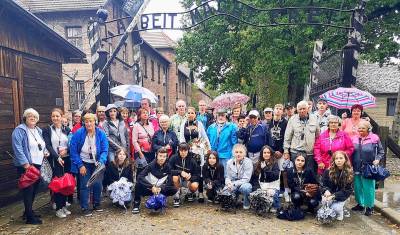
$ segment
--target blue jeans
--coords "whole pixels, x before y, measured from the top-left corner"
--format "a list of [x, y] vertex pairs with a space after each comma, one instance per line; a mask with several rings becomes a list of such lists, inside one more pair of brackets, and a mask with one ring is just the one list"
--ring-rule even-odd
[[95, 164], [89, 163], [85, 163], [86, 162], [83, 163], [87, 171], [85, 176], [83, 176], [79, 173], [78, 172], [80, 183], [80, 205], [82, 209], [89, 209], [89, 197], [92, 192], [93, 196], [93, 205], [100, 205], [100, 200], [101, 196], [102, 186], [101, 180], [98, 181], [93, 184], [90, 188], [86, 187], [88, 181], [95, 170], [96, 168]]
[[276, 190], [275, 194], [273, 196], [273, 202], [272, 207], [278, 209], [280, 208], [280, 201], [279, 194], [279, 190]]
[[230, 158], [219, 158], [219, 164], [221, 164], [223, 166], [224, 170], [224, 177], [226, 177], [227, 171], [227, 163], [229, 159], [230, 161]]
[[245, 183], [243, 184], [235, 190], [236, 193], [240, 193], [242, 194], [244, 199], [243, 204], [243, 206], [247, 207], [250, 206], [249, 195], [252, 191], [252, 185], [249, 183]]

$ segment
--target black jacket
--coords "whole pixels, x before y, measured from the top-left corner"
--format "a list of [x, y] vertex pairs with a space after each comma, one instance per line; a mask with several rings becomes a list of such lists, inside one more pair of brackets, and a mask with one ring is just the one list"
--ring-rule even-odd
[[156, 152], [162, 147], [164, 147], [169, 144], [171, 146], [172, 150], [172, 154], [175, 154], [176, 152], [177, 147], [179, 143], [178, 139], [176, 135], [172, 130], [168, 129], [167, 132], [165, 132], [161, 129], [157, 131], [156, 131], [152, 139], [152, 147], [154, 152]]
[[175, 176], [180, 176], [181, 172], [184, 171], [191, 174], [191, 178], [190, 181], [199, 181], [200, 175], [200, 168], [193, 156], [192, 153], [188, 152], [188, 156], [183, 161], [182, 159], [179, 155], [179, 153], [176, 154], [172, 156], [169, 160], [169, 166], [171, 167], [172, 175]]
[[[297, 173], [296, 169], [292, 168], [287, 171], [288, 175], [288, 185], [291, 190], [292, 193], [296, 192], [301, 193], [301, 190], [304, 190], [304, 184], [319, 184], [315, 175], [311, 170], [307, 169], [305, 171]], [[301, 185], [299, 178], [304, 182]]]
[[[323, 175], [321, 189], [321, 193], [324, 194], [328, 189], [331, 194], [335, 195], [335, 200], [338, 201], [345, 201], [351, 194], [353, 190], [352, 185], [352, 183], [349, 183], [342, 185], [335, 184], [330, 178], [329, 175], [329, 170], [325, 170], [324, 174]], [[345, 178], [344, 174], [341, 178]], [[338, 178], [340, 173], [338, 171]]]
[[275, 181], [279, 179], [280, 171], [279, 166], [277, 162], [276, 162], [270, 167], [267, 166], [262, 169], [260, 175], [257, 175], [254, 171], [254, 173], [251, 179], [251, 185], [253, 186], [253, 190], [256, 190], [260, 188], [260, 182], [267, 183], [269, 183]]
[[165, 189], [167, 187], [173, 187], [173, 185], [171, 169], [167, 162], [162, 166], [161, 166], [154, 160], [142, 171], [141, 172], [138, 177], [138, 183], [142, 185], [146, 188], [151, 189], [154, 185], [147, 181], [146, 176], [150, 175], [151, 174], [158, 179], [160, 179], [166, 176], [168, 176], [166, 181], [162, 186], [161, 184], [161, 189]]
[[104, 176], [105, 183], [107, 186], [119, 180], [123, 177], [127, 178], [128, 182], [133, 182], [133, 177], [132, 166], [130, 165], [126, 166], [128, 167], [123, 168], [121, 172], [119, 172], [118, 167], [114, 165], [114, 164], [110, 162], [107, 166], [105, 171]]
[[[42, 135], [46, 145], [46, 149], [47, 149], [51, 155], [47, 158], [54, 172], [54, 176], [61, 176], [64, 174], [62, 173], [70, 172], [71, 164], [71, 162], [69, 154], [69, 147], [68, 150], [68, 156], [67, 156], [63, 158], [64, 162], [64, 170], [63, 168], [58, 162], [58, 158], [59, 156], [56, 150], [53, 148], [51, 140], [52, 133], [51, 128], [55, 128], [54, 127], [53, 125], [49, 125], [42, 129]], [[61, 130], [63, 134], [67, 135], [68, 136], [71, 131], [68, 127], [66, 127], [62, 126]]]
[[223, 187], [225, 181], [224, 174], [224, 169], [222, 165], [218, 164], [218, 166], [216, 167], [212, 167], [207, 164], [205, 164], [202, 168], [202, 173], [205, 184], [212, 183], [210, 184], [214, 187], [212, 188], [218, 188]]

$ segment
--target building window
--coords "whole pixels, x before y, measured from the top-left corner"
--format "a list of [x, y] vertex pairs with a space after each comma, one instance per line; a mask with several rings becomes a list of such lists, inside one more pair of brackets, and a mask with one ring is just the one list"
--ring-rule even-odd
[[79, 104], [83, 103], [85, 96], [84, 81], [74, 80], [76, 81], [68, 81], [69, 87], [69, 108], [70, 110], [74, 110], [79, 108]]
[[82, 44], [82, 27], [80, 26], [75, 26], [71, 27], [66, 27], [66, 39], [72, 44], [78, 48], [82, 50], [83, 45]]
[[127, 55], [127, 45], [126, 42], [122, 48], [122, 60], [127, 63], [128, 62]]
[[161, 97], [162, 96], [158, 95], [158, 105], [160, 108], [161, 104]]
[[151, 80], [154, 81], [154, 62], [155, 61], [151, 60]]
[[164, 73], [163, 80], [164, 78], [163, 83], [163, 85], [166, 86], [167, 80], [167, 76], [168, 72], [167, 67], [164, 67]]
[[387, 111], [386, 115], [389, 116], [394, 116], [395, 114], [397, 99], [398, 98], [388, 98], [387, 101]]
[[176, 99], [178, 96], [178, 83], [176, 83]]
[[161, 66], [158, 62], [157, 64], [157, 68], [158, 78], [158, 84], [161, 84]]
[[143, 57], [144, 63], [144, 77], [147, 78], [147, 56], [145, 56]]

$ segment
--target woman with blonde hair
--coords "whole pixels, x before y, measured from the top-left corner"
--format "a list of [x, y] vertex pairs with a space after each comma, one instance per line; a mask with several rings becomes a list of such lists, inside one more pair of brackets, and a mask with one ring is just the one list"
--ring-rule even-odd
[[93, 194], [93, 209], [98, 212], [103, 211], [100, 204], [101, 200], [102, 185], [101, 182], [96, 182], [91, 186], [87, 188], [87, 183], [98, 165], [101, 164], [105, 165], [107, 161], [109, 145], [106, 135], [103, 131], [96, 126], [96, 114], [88, 113], [84, 115], [84, 127], [80, 128], [73, 136], [70, 143], [71, 168], [71, 172], [78, 174], [80, 185], [79, 192], [80, 190], [80, 205], [84, 216], [91, 216], [92, 212], [89, 208], [89, 197], [92, 192]]
[[375, 180], [364, 178], [363, 173], [364, 169], [369, 165], [373, 165], [377, 166], [382, 158], [383, 158], [385, 153], [378, 135], [372, 133], [372, 126], [368, 121], [362, 120], [358, 125], [358, 136], [353, 136], [352, 141], [355, 149], [352, 160], [352, 164], [354, 172], [354, 189], [356, 202], [359, 203], [351, 209], [354, 211], [365, 211], [364, 215], [369, 216], [372, 214], [372, 210], [374, 206], [375, 194]]

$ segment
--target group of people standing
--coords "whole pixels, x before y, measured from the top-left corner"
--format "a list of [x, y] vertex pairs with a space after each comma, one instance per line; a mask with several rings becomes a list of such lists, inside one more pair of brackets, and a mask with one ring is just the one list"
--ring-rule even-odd
[[[243, 195], [243, 209], [250, 209], [249, 194], [256, 190], [264, 190], [273, 193], [273, 212], [281, 207], [281, 196], [287, 202], [291, 201], [296, 208], [306, 204], [308, 210], [314, 213], [321, 200], [331, 200], [339, 220], [343, 219], [345, 202], [354, 190], [357, 205], [351, 209], [371, 215], [375, 196], [375, 182], [362, 176], [361, 171], [366, 164], [377, 165], [385, 155], [378, 136], [372, 133], [370, 123], [361, 118], [363, 107], [359, 105], [352, 106], [350, 118], [331, 115], [327, 103], [323, 100], [318, 101], [318, 109], [314, 112], [307, 101], [299, 101], [296, 108], [277, 104], [272, 108], [264, 108], [264, 119], [257, 110], [252, 110], [246, 115], [239, 104], [233, 107], [231, 114], [225, 109], [211, 110], [203, 99], [198, 104], [198, 108], [188, 107], [183, 100], [176, 101], [176, 113], [170, 117], [160, 108], [153, 110], [148, 99], [142, 99], [140, 108], [134, 113], [125, 108], [118, 108], [113, 104], [98, 107], [95, 113], [89, 110], [73, 112], [73, 123], [71, 127], [67, 124], [62, 110], [56, 108], [51, 111], [51, 123], [42, 129], [38, 127], [39, 113], [32, 108], [25, 110], [23, 123], [13, 130], [12, 140], [15, 159], [14, 163], [21, 176], [31, 165], [40, 170], [44, 158], [48, 160], [52, 168], [54, 177], [59, 177], [66, 173], [75, 174], [77, 181], [77, 195], [83, 215], [89, 216], [95, 211], [102, 211], [101, 201], [102, 189], [124, 177], [131, 182], [136, 182], [133, 203], [133, 213], [140, 213], [141, 197], [161, 193], [166, 196], [173, 196], [173, 207], [180, 207], [182, 188], [187, 188], [186, 201], [218, 202], [218, 191], [223, 190]], [[26, 224], [42, 224], [41, 219], [32, 209], [39, 182], [22, 190], [24, 200]], [[56, 217], [66, 218], [72, 212], [67, 208], [73, 201], [73, 196], [54, 193], [52, 199], [56, 206]], [[106, 165], [103, 181], [98, 181], [87, 188], [87, 182], [99, 164]]]

